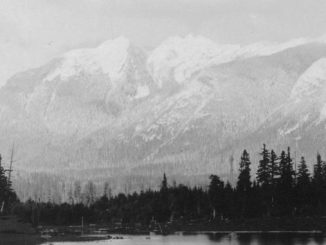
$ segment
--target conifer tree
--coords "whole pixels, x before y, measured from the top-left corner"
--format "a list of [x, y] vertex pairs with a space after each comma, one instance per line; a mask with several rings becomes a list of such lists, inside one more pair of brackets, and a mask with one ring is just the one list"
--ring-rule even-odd
[[6, 174], [6, 170], [4, 168], [2, 162], [2, 158], [0, 154], [0, 213], [4, 212], [10, 205], [10, 203], [8, 202], [14, 201], [17, 199], [16, 195], [12, 189], [12, 186], [11, 181], [7, 178]]
[[1, 163], [1, 154], [0, 157], [0, 214], [3, 210], [3, 207], [5, 203], [7, 195], [7, 179], [5, 175], [5, 171]]
[[310, 174], [304, 157], [302, 155], [299, 166], [298, 167], [297, 182], [298, 186], [307, 186], [310, 182]]
[[211, 175], [210, 177], [211, 183], [210, 181], [208, 193], [211, 204], [211, 205], [213, 208], [213, 217], [215, 220], [215, 216], [218, 214], [222, 215], [223, 202], [224, 196], [223, 197], [224, 184], [217, 175]]
[[295, 202], [293, 193], [294, 181], [294, 174], [295, 174], [293, 169], [292, 160], [290, 152], [290, 148], [288, 146], [288, 150], [286, 154], [283, 150], [280, 157], [280, 177], [278, 187], [278, 201], [280, 206], [281, 214], [284, 215], [288, 215], [293, 213], [294, 207]]
[[325, 187], [326, 189], [326, 161], [321, 161], [322, 163], [322, 171], [321, 175], [323, 176], [321, 176], [323, 184]]
[[259, 164], [257, 172], [257, 180], [258, 184], [264, 188], [268, 186], [271, 182], [270, 160], [270, 154], [266, 148], [266, 146], [267, 145], [263, 144], [263, 148], [260, 154], [262, 158], [259, 162]]
[[166, 174], [164, 172], [163, 177], [163, 179], [161, 185], [159, 202], [157, 206], [158, 210], [158, 214], [157, 216], [158, 220], [162, 221], [166, 221], [169, 219], [170, 215], [169, 205], [169, 201], [168, 190], [169, 192], [168, 186]]
[[310, 175], [306, 162], [304, 157], [301, 157], [300, 163], [299, 163], [297, 176], [296, 195], [296, 203], [298, 207], [298, 208], [297, 212], [301, 215], [306, 215], [307, 213], [307, 207], [308, 209], [310, 202], [311, 204], [311, 198], [312, 194], [311, 190]]
[[162, 182], [161, 186], [161, 190], [162, 192], [166, 191], [168, 187], [167, 184], [167, 178], [165, 173], [164, 173]]
[[269, 210], [272, 214], [273, 210], [275, 201], [276, 192], [275, 194], [278, 178], [280, 173], [280, 171], [279, 165], [277, 161], [277, 156], [273, 149], [272, 151], [271, 149], [270, 158], [270, 166], [269, 166], [271, 178], [271, 187], [270, 194], [271, 192], [270, 199], [270, 207], [269, 205], [270, 210]]
[[288, 146], [288, 150], [286, 155], [284, 151], [282, 151], [280, 161], [280, 182], [283, 187], [290, 188], [293, 186], [294, 182], [294, 174], [292, 159], [290, 153], [290, 149]]
[[270, 172], [272, 185], [275, 186], [276, 182], [277, 179], [280, 173], [279, 165], [277, 161], [277, 156], [274, 151], [275, 150], [271, 150], [270, 157]]
[[280, 180], [281, 182], [281, 177], [283, 176], [286, 171], [286, 166], [287, 162], [286, 159], [286, 155], [285, 151], [282, 151], [279, 159], [279, 168]]
[[231, 185], [230, 182], [227, 182], [224, 189], [224, 212], [227, 218], [228, 217], [232, 217], [235, 213], [234, 196], [234, 190]]
[[315, 184], [320, 185], [322, 184], [323, 180], [323, 162], [320, 154], [318, 152], [317, 154], [317, 161], [315, 165], [314, 164], [313, 180]]
[[238, 180], [237, 185], [237, 189], [238, 191], [242, 191], [244, 192], [249, 191], [249, 190], [251, 186], [251, 181], [250, 170], [251, 172], [250, 166], [251, 164], [249, 155], [247, 151], [245, 150], [244, 149], [242, 156], [241, 156], [239, 172]]
[[236, 191], [238, 196], [238, 206], [239, 214], [242, 218], [251, 214], [249, 211], [249, 196], [251, 188], [252, 182], [251, 184], [250, 165], [251, 165], [250, 158], [248, 152], [244, 149], [240, 162], [239, 174], [238, 178]]

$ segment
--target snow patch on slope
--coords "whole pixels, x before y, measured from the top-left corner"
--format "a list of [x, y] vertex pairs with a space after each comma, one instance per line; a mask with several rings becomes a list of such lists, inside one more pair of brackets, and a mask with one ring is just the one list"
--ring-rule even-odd
[[96, 48], [90, 49], [85, 49], [73, 50], [65, 54], [62, 58], [63, 59], [59, 67], [52, 72], [44, 79], [49, 81], [53, 80], [58, 77], [62, 80], [66, 80], [73, 76], [83, 72], [90, 74], [101, 72], [108, 75], [111, 80], [115, 80], [119, 79], [122, 75], [122, 70], [126, 60], [128, 56], [128, 49], [130, 46], [130, 41], [123, 37], [121, 37], [116, 39], [107, 41], [102, 44]]
[[291, 92], [291, 99], [296, 100], [294, 101], [299, 102], [303, 99], [309, 97], [314, 98], [316, 97], [310, 97], [319, 92], [325, 91], [326, 87], [326, 58], [323, 58], [315, 62], [303, 73], [293, 88]]

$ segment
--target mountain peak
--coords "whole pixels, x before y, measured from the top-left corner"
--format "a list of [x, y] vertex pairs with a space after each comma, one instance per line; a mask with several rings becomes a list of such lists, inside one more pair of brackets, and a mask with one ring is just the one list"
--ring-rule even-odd
[[114, 39], [110, 39], [103, 42], [97, 47], [97, 49], [106, 50], [110, 49], [110, 50], [114, 47], [118, 47], [120, 46], [125, 47], [130, 45], [130, 41], [126, 37], [122, 36], [119, 37]]
[[53, 80], [58, 77], [62, 80], [67, 80], [68, 78], [81, 73], [86, 73], [90, 74], [95, 73], [101, 73], [105, 74], [109, 76], [111, 80], [115, 80], [121, 77], [121, 71], [126, 60], [128, 55], [128, 50], [130, 46], [129, 40], [123, 37], [120, 37], [115, 39], [106, 41], [97, 47], [93, 48], [81, 49], [73, 50], [64, 54], [61, 58], [61, 62], [59, 66], [44, 79], [49, 81]]
[[183, 37], [178, 36], [169, 38], [153, 51], [148, 60], [147, 64], [150, 71], [158, 85], [161, 87], [163, 83], [171, 80], [178, 83], [182, 83], [191, 77], [196, 71], [209, 65], [214, 61], [214, 63], [222, 63], [230, 60], [226, 57], [229, 50], [236, 50], [240, 47], [237, 45], [220, 45], [205, 37], [201, 36], [188, 35]]

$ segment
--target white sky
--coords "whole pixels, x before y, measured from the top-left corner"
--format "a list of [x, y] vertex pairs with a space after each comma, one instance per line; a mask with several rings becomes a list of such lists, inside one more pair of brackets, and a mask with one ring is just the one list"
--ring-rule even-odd
[[72, 48], [92, 47], [108, 39], [123, 35], [128, 38], [137, 45], [150, 48], [156, 46], [167, 37], [177, 35], [185, 35], [189, 33], [202, 35], [221, 43], [250, 43], [260, 41], [275, 41], [280, 42], [299, 37], [316, 37], [326, 34], [326, 0], [0, 0], [0, 86], [10, 76], [16, 72], [44, 64], [52, 58]]

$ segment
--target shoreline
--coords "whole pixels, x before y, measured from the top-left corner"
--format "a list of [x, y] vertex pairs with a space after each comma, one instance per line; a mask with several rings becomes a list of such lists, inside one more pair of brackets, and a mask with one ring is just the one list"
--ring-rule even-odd
[[[159, 235], [182, 234], [186, 235], [189, 234], [326, 234], [326, 218], [268, 218], [264, 219], [254, 219], [236, 220], [225, 222], [208, 222], [200, 221], [194, 222], [194, 220], [190, 221], [177, 221], [165, 223], [156, 223], [156, 227], [162, 227], [154, 230], [155, 226], [150, 228], [145, 225], [140, 226], [135, 224], [119, 225], [98, 224], [85, 227], [85, 235], [96, 237], [96, 236], [115, 235], [145, 235], [155, 234]], [[53, 231], [54, 236], [60, 236], [59, 234], [70, 236], [79, 237], [81, 233], [75, 232], [79, 230], [79, 226], [44, 226], [42, 231]]]
[[160, 223], [162, 227], [161, 231], [151, 229], [146, 225], [127, 224], [129, 225], [99, 224], [85, 225], [84, 235], [80, 233], [80, 226], [74, 226], [70, 225], [62, 226], [58, 226], [44, 225], [36, 229], [27, 223], [23, 223], [14, 216], [8, 216], [0, 218], [0, 231], [1, 241], [9, 245], [18, 245], [22, 244], [31, 245], [41, 244], [45, 242], [49, 242], [68, 241], [72, 242], [77, 241], [90, 241], [124, 239], [125, 236], [132, 235], [136, 236], [167, 235], [192, 235], [203, 234], [212, 235], [216, 234], [227, 235], [258, 234], [276, 234], [284, 235], [289, 234], [301, 235], [326, 236], [326, 218], [320, 218], [306, 217], [296, 218], [292, 217], [280, 218], [248, 219], [239, 219], [227, 221], [219, 221], [212, 222], [200, 220], [176, 220], [172, 222]]
[[220, 230], [212, 231], [203, 231], [175, 231], [168, 234], [159, 234], [151, 232], [148, 232], [148, 234], [130, 234], [126, 233], [122, 234], [117, 234], [109, 233], [105, 235], [88, 234], [82, 235], [60, 235], [47, 238], [43, 238], [38, 234], [27, 234], [5, 233], [1, 233], [1, 243], [8, 245], [39, 245], [44, 243], [59, 242], [87, 242], [109, 240], [121, 240], [126, 239], [126, 236], [142, 236], [146, 237], [157, 236], [171, 236], [179, 235], [183, 236], [196, 235], [223, 235], [233, 237], [231, 236], [246, 235], [291, 235], [320, 236], [325, 237], [325, 232], [319, 230], [303, 231], [297, 231], [273, 230], [269, 231], [255, 230], [251, 230], [247, 231], [243, 230], [237, 231], [218, 231]]
[[303, 231], [279, 230], [264, 231], [262, 230], [251, 231], [239, 230], [240, 231], [234, 230], [236, 231], [195, 231], [191, 232], [185, 231], [177, 231], [174, 233], [191, 234], [193, 233], [198, 234], [229, 234], [233, 233], [238, 234], [326, 234], [326, 233], [320, 230]]

